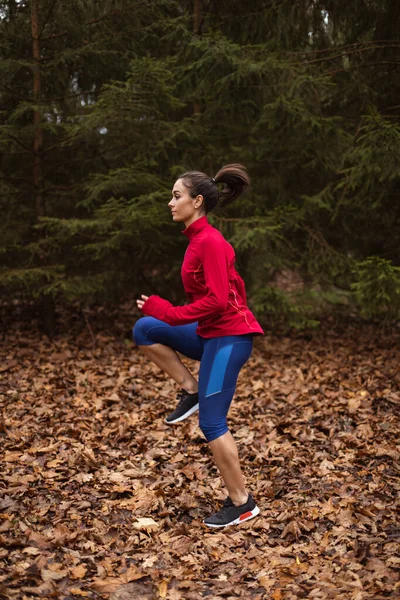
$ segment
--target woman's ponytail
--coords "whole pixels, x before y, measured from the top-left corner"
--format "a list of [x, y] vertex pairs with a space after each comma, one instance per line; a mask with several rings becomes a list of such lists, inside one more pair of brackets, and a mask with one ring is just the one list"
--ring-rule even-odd
[[236, 163], [227, 165], [221, 168], [215, 176], [214, 179], [217, 184], [225, 184], [224, 188], [219, 192], [218, 205], [225, 206], [237, 199], [242, 194], [244, 190], [250, 183], [250, 178], [244, 166]]
[[[183, 180], [185, 186], [189, 188], [191, 197], [195, 199], [197, 195], [202, 195], [204, 199], [204, 208], [206, 215], [218, 205], [223, 207], [232, 202], [240, 196], [244, 190], [250, 183], [250, 178], [244, 166], [236, 163], [227, 165], [221, 168], [213, 179], [201, 172], [195, 171], [189, 171], [182, 174], [179, 178]], [[224, 184], [224, 188], [220, 191], [217, 184]]]

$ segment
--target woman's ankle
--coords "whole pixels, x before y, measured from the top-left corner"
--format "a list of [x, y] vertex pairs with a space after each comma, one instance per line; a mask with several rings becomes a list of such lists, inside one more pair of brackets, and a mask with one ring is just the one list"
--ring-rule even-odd
[[237, 506], [241, 506], [247, 502], [249, 497], [247, 492], [242, 492], [240, 493], [230, 494], [231, 499], [234, 505]]
[[192, 380], [188, 381], [184, 381], [180, 384], [183, 390], [190, 394], [198, 393], [198, 382], [195, 380]]
[[188, 386], [182, 385], [182, 387], [187, 393], [192, 394], [198, 393], [198, 386], [191, 385]]

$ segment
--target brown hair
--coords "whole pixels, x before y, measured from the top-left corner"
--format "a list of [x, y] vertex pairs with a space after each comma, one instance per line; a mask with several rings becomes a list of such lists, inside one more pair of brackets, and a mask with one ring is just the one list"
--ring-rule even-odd
[[[178, 178], [183, 180], [184, 184], [190, 191], [190, 196], [194, 198], [199, 195], [202, 195], [204, 199], [204, 208], [206, 214], [212, 210], [218, 205], [225, 206], [239, 197], [242, 193], [245, 187], [250, 184], [250, 178], [244, 166], [240, 164], [230, 164], [221, 168], [213, 178], [211, 178], [202, 172], [194, 171], [189, 171], [182, 174]], [[216, 184], [225, 184], [220, 192]]]

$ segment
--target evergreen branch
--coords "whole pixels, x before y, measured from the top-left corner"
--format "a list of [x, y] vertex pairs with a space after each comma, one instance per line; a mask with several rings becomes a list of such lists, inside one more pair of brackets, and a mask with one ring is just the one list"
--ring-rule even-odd
[[[317, 50], [310, 50], [310, 49], [303, 51], [279, 51], [279, 54], [289, 55], [310, 54], [320, 54], [339, 50], [337, 49], [345, 50], [349, 48], [353, 48], [356, 46], [363, 46], [366, 48], [371, 45], [379, 44], [381, 43], [386, 45], [390, 42], [395, 42], [395, 39], [388, 40], [373, 40], [369, 42], [359, 42], [346, 45], [335, 45], [334, 47], [321, 49]], [[383, 47], [384, 48], [388, 46], [378, 46], [379, 48]]]
[[[350, 56], [355, 54], [359, 54], [363, 49], [358, 48], [351, 52], [342, 53], [331, 56], [315, 59], [310, 61], [289, 63], [290, 64], [295, 66], [310, 65], [319, 63], [333, 60], [337, 58], [341, 58]], [[400, 44], [396, 45], [391, 46], [391, 47], [400, 49]], [[369, 50], [371, 48], [365, 48]]]
[[33, 152], [26, 150], [22, 151], [6, 151], [8, 152], [3, 151], [2, 154], [4, 156], [19, 156], [23, 155], [30, 154]]
[[32, 99], [29, 98], [26, 98], [23, 96], [14, 91], [14, 90], [5, 84], [0, 83], [0, 87], [2, 87], [6, 90], [12, 95], [20, 100], [24, 102], [28, 102]]
[[326, 71], [325, 75], [333, 75], [344, 72], [347, 72], [354, 69], [363, 67], [367, 66], [388, 65], [400, 65], [400, 61], [370, 61], [372, 62], [368, 62], [357, 64], [355, 64], [345, 68], [337, 69], [329, 71]]
[[85, 91], [83, 90], [77, 93], [59, 97], [57, 98], [52, 98], [48, 100], [40, 100], [40, 105], [44, 105], [59, 102], [63, 102], [66, 100], [86, 95], [94, 94], [98, 92], [91, 90]]
[[[95, 24], [100, 22], [106, 19], [111, 16], [113, 16], [117, 14], [122, 14], [120, 13], [124, 11], [117, 10], [113, 10], [99, 18], [88, 21], [84, 24], [85, 26]], [[58, 38], [68, 34], [69, 32], [70, 31], [65, 31], [57, 34], [53, 34], [49, 36], [42, 38], [42, 41], [46, 41], [52, 39]]]
[[45, 18], [44, 18], [42, 26], [38, 36], [39, 41], [40, 39], [44, 29], [52, 13], [57, 2], [57, 0], [53, 0], [53, 2]]
[[22, 178], [4, 175], [3, 174], [0, 178], [1, 181], [6, 181], [18, 183], [23, 183], [28, 185], [32, 187], [35, 187], [33, 183], [30, 180]]
[[[48, 153], [56, 148], [58, 148], [61, 146], [65, 145], [65, 143], [75, 138], [76, 138], [79, 133], [80, 132], [76, 131], [70, 136], [62, 139], [57, 143], [44, 149], [42, 152], [43, 155], [48, 154]], [[84, 143], [83, 141], [75, 146], [78, 147], [82, 146]]]
[[24, 59], [26, 58], [24, 54], [22, 54], [13, 48], [4, 44], [0, 44], [0, 48], [3, 48], [13, 53], [20, 58]]
[[223, 222], [232, 222], [241, 223], [248, 222], [249, 219], [247, 218], [232, 218], [220, 217], [216, 215], [213, 214], [213, 219]]
[[303, 225], [303, 227], [307, 232], [310, 236], [313, 239], [321, 246], [326, 249], [330, 253], [336, 255], [342, 259], [344, 258], [343, 254], [339, 252], [329, 244], [325, 238], [319, 230], [312, 229], [309, 225]]
[[[84, 25], [85, 26], [96, 24], [116, 15], [124, 14], [125, 11], [121, 10], [112, 10], [101, 17], [86, 22]], [[46, 41], [50, 39], [54, 39], [65, 35], [69, 33], [68, 31], [64, 31], [57, 34], [54, 34], [40, 39], [43, 41]], [[142, 0], [142, 2], [138, 2], [135, 4], [135, 8], [143, 4], [147, 4], [148, 0]]]
[[7, 136], [11, 139], [16, 143], [22, 147], [27, 153], [34, 154], [34, 152], [33, 148], [30, 148], [26, 146], [16, 137], [11, 134], [7, 131]]
[[63, 190], [67, 191], [75, 188], [79, 186], [81, 184], [77, 183], [76, 184], [66, 185], [57, 184], [59, 185], [53, 185], [44, 189], [44, 192], [47, 193], [50, 191], [57, 190]]
[[[70, 160], [64, 159], [62, 162], [62, 164], [56, 163], [52, 168], [45, 172], [44, 177], [48, 179], [49, 175], [53, 174], [60, 168], [65, 168], [66, 166], [70, 166], [75, 164], [77, 163], [80, 165], [92, 162], [92, 156], [85, 158], [81, 157], [75, 158], [68, 159]], [[84, 146], [84, 142], [83, 142], [79, 145]]]

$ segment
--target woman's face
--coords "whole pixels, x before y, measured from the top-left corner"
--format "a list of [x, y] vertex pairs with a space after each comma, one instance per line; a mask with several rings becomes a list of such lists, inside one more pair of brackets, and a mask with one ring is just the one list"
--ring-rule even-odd
[[202, 209], [203, 201], [203, 196], [200, 195], [195, 198], [190, 197], [189, 189], [184, 184], [182, 179], [178, 179], [173, 186], [172, 197], [168, 205], [170, 207], [172, 216], [174, 222], [184, 222], [186, 228], [205, 213]]

